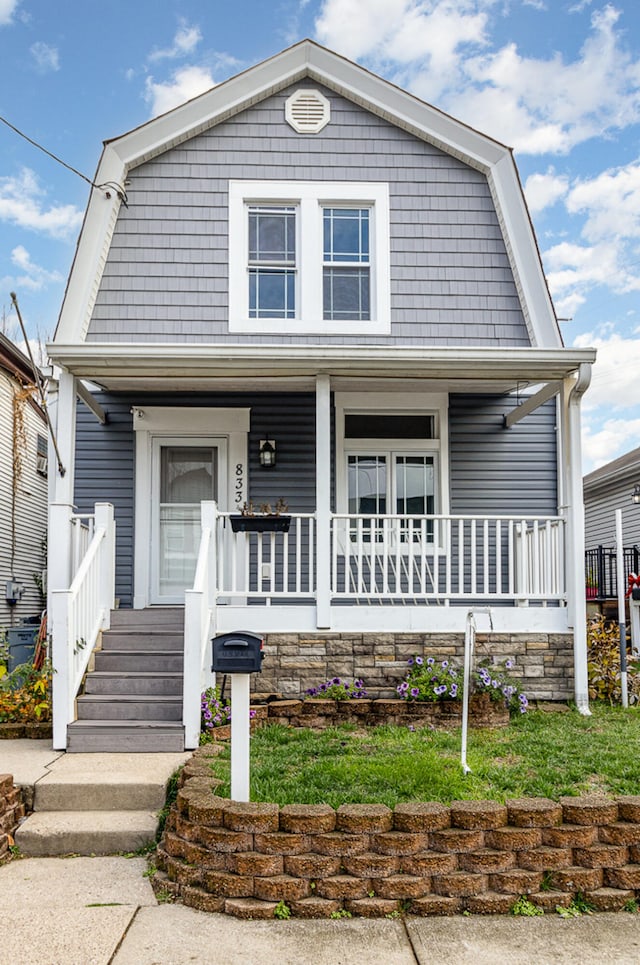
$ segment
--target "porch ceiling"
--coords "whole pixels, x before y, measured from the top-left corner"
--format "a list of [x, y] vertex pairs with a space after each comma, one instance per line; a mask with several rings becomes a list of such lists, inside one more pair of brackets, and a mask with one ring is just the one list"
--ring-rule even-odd
[[594, 362], [596, 352], [592, 349], [563, 349], [460, 347], [397, 348], [385, 346], [310, 346], [113, 343], [88, 343], [69, 345], [53, 343], [47, 347], [51, 360], [77, 376], [114, 391], [142, 390], [187, 391], [216, 389], [237, 390], [288, 386], [293, 391], [313, 389], [316, 375], [331, 375], [333, 387], [345, 390], [361, 388], [364, 380], [402, 381], [404, 390], [410, 389], [412, 382], [423, 391], [428, 388], [450, 391], [508, 391], [518, 386], [561, 380], [575, 373], [581, 364]]

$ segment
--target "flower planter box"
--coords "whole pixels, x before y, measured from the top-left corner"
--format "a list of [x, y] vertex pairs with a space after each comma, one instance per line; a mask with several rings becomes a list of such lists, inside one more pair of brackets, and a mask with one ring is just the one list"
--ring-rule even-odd
[[230, 520], [233, 533], [243, 532], [247, 533], [256, 532], [262, 532], [273, 533], [280, 532], [285, 533], [289, 531], [291, 520], [291, 515], [253, 516], [231, 515]]

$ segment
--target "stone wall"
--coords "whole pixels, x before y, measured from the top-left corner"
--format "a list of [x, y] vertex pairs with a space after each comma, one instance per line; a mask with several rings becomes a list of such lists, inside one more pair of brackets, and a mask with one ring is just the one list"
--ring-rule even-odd
[[521, 894], [546, 911], [568, 906], [580, 892], [596, 910], [619, 910], [640, 894], [640, 797], [536, 799], [510, 800], [503, 805], [492, 801], [457, 801], [448, 806], [437, 803], [403, 803], [392, 810], [383, 805], [286, 805], [234, 802], [215, 796], [206, 758], [213, 748], [201, 748], [185, 768], [186, 778], [168, 820], [156, 857], [158, 869], [152, 880], [156, 893], [164, 892], [195, 908], [247, 918], [273, 919], [277, 904], [284, 901], [294, 917], [320, 918], [343, 914], [371, 917], [403, 913], [426, 915], [507, 913]]
[[0, 865], [9, 858], [9, 847], [12, 842], [14, 834], [20, 820], [25, 815], [25, 809], [22, 799], [20, 790], [14, 786], [13, 777], [7, 774], [0, 774]]
[[[318, 633], [314, 634], [267, 634], [265, 642], [265, 657], [262, 673], [252, 675], [252, 686], [255, 692], [280, 694], [299, 698], [307, 690], [335, 676], [350, 680], [361, 678], [367, 691], [374, 697], [392, 697], [407, 671], [407, 659], [416, 655], [452, 660], [462, 666], [464, 651], [464, 634], [433, 634]], [[514, 669], [510, 673], [530, 699], [565, 700], [573, 697], [573, 640], [570, 634], [478, 634], [476, 640], [476, 661], [486, 657], [501, 661], [509, 658], [514, 661]]]

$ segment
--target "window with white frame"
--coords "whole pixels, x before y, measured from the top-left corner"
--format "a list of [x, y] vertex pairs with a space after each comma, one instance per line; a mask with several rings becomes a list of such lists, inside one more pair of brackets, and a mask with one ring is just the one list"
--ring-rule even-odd
[[390, 326], [389, 291], [389, 238], [388, 185], [379, 183], [269, 182], [230, 181], [229, 186], [229, 330], [234, 332], [322, 334], [387, 334]]
[[[375, 527], [376, 539], [382, 539], [385, 529], [376, 517], [401, 516], [398, 533], [405, 541], [410, 528], [414, 539], [424, 538], [433, 539], [433, 522], [422, 518], [448, 512], [447, 463], [446, 396], [430, 396], [424, 400], [432, 410], [399, 409], [406, 395], [406, 403], [411, 404], [412, 397], [407, 393], [389, 394], [381, 393], [376, 397], [359, 394], [357, 399], [341, 393], [336, 395], [336, 419], [338, 442], [338, 510], [364, 519], [363, 527], [365, 534]], [[355, 404], [369, 401], [368, 411]]]

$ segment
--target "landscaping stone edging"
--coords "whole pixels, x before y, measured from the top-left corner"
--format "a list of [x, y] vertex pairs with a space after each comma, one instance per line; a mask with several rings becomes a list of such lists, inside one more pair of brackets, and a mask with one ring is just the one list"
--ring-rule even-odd
[[272, 919], [278, 902], [286, 902], [294, 917], [327, 918], [336, 913], [375, 917], [404, 912], [419, 915], [508, 913], [521, 894], [544, 910], [568, 907], [579, 892], [599, 911], [614, 911], [640, 896], [640, 796], [563, 798], [558, 803], [545, 799], [510, 800], [503, 805], [493, 801], [457, 801], [448, 806], [432, 802], [399, 804], [392, 810], [383, 805], [285, 805], [235, 802], [216, 796], [208, 759], [220, 752], [220, 744], [199, 748], [183, 770], [183, 782], [156, 853], [158, 871], [152, 879], [153, 886], [200, 910], [227, 913], [237, 917]]
[[[384, 724], [413, 727], [456, 727], [460, 725], [462, 714], [462, 700], [421, 701], [379, 698], [373, 699], [361, 698], [344, 700], [308, 698], [279, 700], [252, 706], [255, 724], [278, 724], [295, 727], [307, 727], [319, 729], [346, 723], [375, 727]], [[509, 721], [509, 711], [504, 703], [493, 701], [488, 693], [471, 695], [469, 705], [470, 721], [474, 727], [505, 727]], [[215, 728], [214, 733], [218, 736], [220, 728]]]
[[52, 722], [0, 722], [0, 740], [5, 739], [9, 740], [25, 738], [34, 739], [47, 739], [52, 737]]
[[0, 774], [0, 865], [10, 858], [9, 848], [13, 841], [13, 836], [21, 819], [25, 814], [25, 808], [20, 789], [14, 786], [13, 776], [8, 774]]

